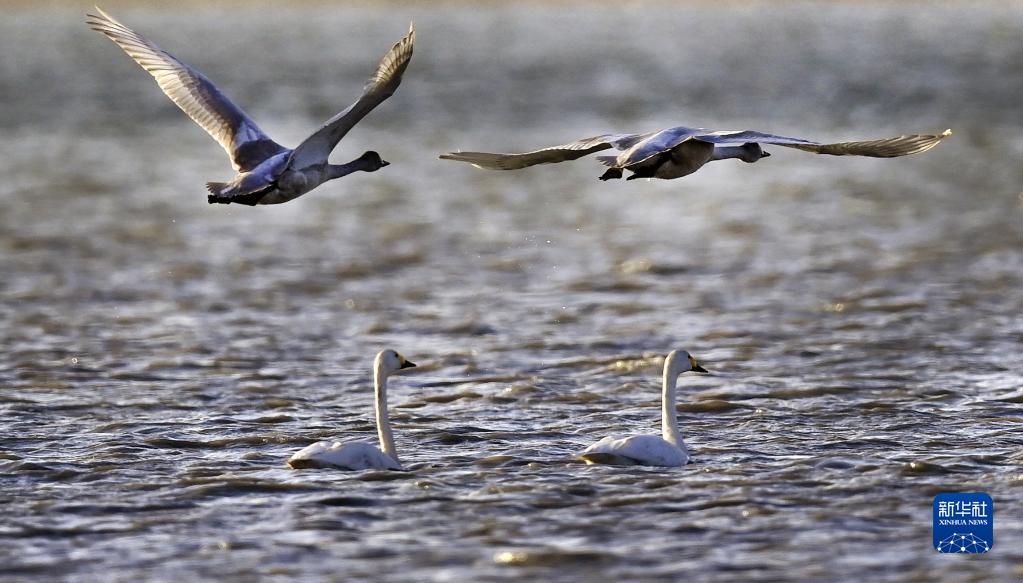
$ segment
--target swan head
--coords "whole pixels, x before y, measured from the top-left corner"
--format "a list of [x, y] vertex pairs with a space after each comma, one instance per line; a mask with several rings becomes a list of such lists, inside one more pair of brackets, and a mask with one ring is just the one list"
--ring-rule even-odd
[[749, 142], [741, 145], [742, 154], [739, 158], [743, 161], [749, 163], [755, 162], [762, 158], [770, 157], [772, 155], [762, 149], [759, 143], [753, 142]]
[[376, 360], [376, 368], [380, 371], [389, 374], [405, 368], [415, 367], [416, 364], [408, 360], [402, 355], [396, 351], [391, 349], [386, 349], [378, 353]]
[[674, 350], [667, 355], [665, 362], [665, 374], [669, 376], [676, 376], [685, 372], [690, 371], [704, 373], [709, 373], [698, 363], [697, 359], [684, 350]]
[[373, 172], [390, 164], [390, 163], [382, 159], [380, 155], [375, 151], [366, 151], [360, 158], [364, 165], [364, 170], [367, 172]]

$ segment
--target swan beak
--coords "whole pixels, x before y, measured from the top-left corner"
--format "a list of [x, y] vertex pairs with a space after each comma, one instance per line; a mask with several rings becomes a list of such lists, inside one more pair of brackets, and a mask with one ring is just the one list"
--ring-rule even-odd
[[708, 373], [708, 371], [699, 365], [698, 361], [690, 355], [689, 359], [690, 363], [690, 370], [697, 372], [704, 373]]
[[770, 157], [771, 155], [770, 153], [766, 151], [762, 151], [761, 156], [763, 158]]
[[390, 165], [390, 162], [384, 161], [386, 160], [381, 160], [380, 165], [382, 167], [384, 167]]
[[418, 366], [414, 363], [410, 361], [406, 360], [404, 360], [401, 364], [400, 368], [402, 369], [415, 367]]

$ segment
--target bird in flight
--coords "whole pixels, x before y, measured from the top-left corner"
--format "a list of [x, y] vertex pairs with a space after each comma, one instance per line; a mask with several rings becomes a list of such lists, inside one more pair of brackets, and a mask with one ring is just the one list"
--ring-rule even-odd
[[675, 179], [691, 174], [711, 161], [733, 158], [752, 163], [771, 155], [761, 147], [766, 144], [793, 148], [813, 153], [839, 156], [848, 155], [887, 158], [920, 153], [933, 147], [951, 134], [951, 129], [937, 135], [906, 135], [878, 140], [823, 143], [753, 131], [718, 131], [681, 126], [644, 134], [607, 134], [520, 154], [473, 152], [453, 152], [440, 155], [441, 159], [465, 162], [479, 168], [495, 170], [511, 170], [578, 159], [592, 153], [614, 148], [622, 152], [616, 156], [598, 156], [597, 160], [609, 168], [599, 180], [620, 179], [626, 169], [633, 173], [626, 179], [647, 178]]
[[338, 165], [329, 163], [328, 157], [341, 139], [366, 115], [395, 92], [411, 59], [415, 37], [414, 25], [410, 25], [409, 32], [385, 54], [373, 76], [367, 81], [359, 98], [350, 106], [328, 120], [293, 150], [280, 145], [264, 133], [248, 115], [226, 97], [201, 73], [96, 7], [97, 14], [88, 14], [87, 25], [105, 35], [120, 47], [155, 79], [165, 94], [224, 148], [230, 157], [236, 176], [227, 182], [207, 182], [208, 203], [258, 205], [286, 203], [312, 190], [324, 182], [359, 171], [373, 172], [389, 164], [376, 151], [367, 151], [354, 161]]

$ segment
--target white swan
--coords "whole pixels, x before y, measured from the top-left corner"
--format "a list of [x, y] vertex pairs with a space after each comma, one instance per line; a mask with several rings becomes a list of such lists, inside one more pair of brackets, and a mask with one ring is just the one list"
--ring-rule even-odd
[[664, 362], [662, 394], [662, 436], [648, 435], [640, 435], [621, 438], [606, 437], [585, 449], [580, 456], [587, 464], [638, 465], [678, 467], [688, 463], [689, 455], [681, 434], [677, 420], [676, 401], [676, 391], [677, 377], [686, 371], [707, 372], [687, 351], [675, 350], [668, 354]]
[[598, 160], [610, 168], [598, 179], [605, 180], [622, 178], [624, 169], [633, 173], [627, 180], [638, 178], [674, 179], [696, 172], [709, 161], [734, 158], [750, 163], [771, 155], [761, 149], [761, 144], [772, 144], [825, 155], [850, 155], [889, 158], [924, 152], [951, 134], [951, 129], [937, 135], [907, 135], [877, 140], [834, 143], [828, 144], [752, 131], [717, 131], [681, 126], [644, 134], [607, 134], [521, 154], [509, 154], [478, 152], [454, 152], [440, 155], [441, 159], [465, 162], [482, 169], [510, 170], [577, 159], [594, 152], [615, 148], [623, 152], [616, 156], [598, 156]]
[[351, 106], [334, 116], [293, 150], [281, 146], [264, 133], [245, 113], [225, 96], [202, 74], [96, 7], [98, 15], [89, 14], [87, 22], [93, 29], [107, 36], [153, 76], [164, 93], [194, 121], [210, 134], [228, 153], [237, 175], [228, 182], [207, 182], [208, 203], [256, 205], [278, 204], [290, 201], [312, 190], [324, 182], [359, 171], [373, 172], [389, 164], [376, 151], [368, 151], [348, 164], [337, 165], [328, 163], [329, 155], [343, 137], [366, 115], [395, 92], [411, 59], [415, 37], [414, 26], [381, 60], [375, 73], [366, 84], [360, 97]]
[[386, 388], [389, 375], [401, 369], [417, 366], [394, 350], [387, 349], [378, 353], [374, 362], [375, 410], [377, 431], [382, 451], [370, 442], [343, 442], [332, 440], [321, 441], [310, 445], [292, 455], [287, 462], [291, 468], [296, 469], [329, 467], [350, 470], [380, 469], [402, 470], [397, 454], [387, 411]]

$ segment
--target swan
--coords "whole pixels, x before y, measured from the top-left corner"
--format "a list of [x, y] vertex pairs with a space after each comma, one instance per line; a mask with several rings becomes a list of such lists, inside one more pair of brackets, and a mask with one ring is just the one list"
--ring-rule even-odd
[[228, 182], [207, 182], [208, 202], [224, 204], [236, 203], [250, 206], [285, 203], [307, 193], [326, 181], [342, 177], [357, 171], [373, 172], [390, 164], [373, 150], [348, 163], [339, 165], [328, 163], [329, 155], [343, 137], [366, 115], [395, 92], [411, 59], [415, 37], [414, 25], [410, 25], [409, 32], [384, 55], [375, 73], [367, 82], [360, 97], [346, 109], [331, 118], [293, 150], [284, 147], [270, 138], [238, 107], [225, 96], [201, 73], [162, 49], [97, 7], [98, 15], [88, 14], [87, 25], [111, 39], [153, 77], [165, 94], [225, 149], [237, 174]]
[[374, 362], [375, 409], [377, 431], [382, 451], [370, 442], [344, 442], [333, 440], [327, 440], [314, 443], [302, 449], [291, 456], [287, 462], [292, 469], [319, 468], [329, 467], [350, 470], [382, 469], [391, 470], [403, 470], [397, 455], [387, 410], [386, 390], [388, 377], [399, 370], [417, 366], [394, 350], [388, 349], [377, 353]]
[[679, 467], [688, 463], [689, 455], [681, 434], [677, 419], [676, 402], [676, 387], [678, 375], [687, 371], [707, 373], [694, 357], [684, 350], [674, 350], [666, 356], [663, 369], [662, 404], [662, 435], [637, 435], [626, 437], [605, 437], [584, 450], [579, 457], [588, 464], [639, 465], [671, 467]]
[[606, 134], [521, 154], [474, 152], [453, 152], [440, 155], [441, 159], [465, 162], [482, 169], [510, 170], [577, 159], [592, 153], [613, 148], [622, 151], [618, 156], [597, 156], [598, 161], [610, 168], [598, 179], [605, 180], [622, 178], [624, 169], [633, 173], [626, 179], [647, 178], [675, 179], [694, 173], [710, 161], [735, 158], [750, 164], [771, 155], [762, 149], [762, 144], [784, 146], [818, 154], [878, 157], [897, 157], [926, 151], [951, 134], [951, 129], [937, 135], [906, 135], [878, 140], [825, 143], [752, 131], [718, 131], [681, 126], [643, 134]]

